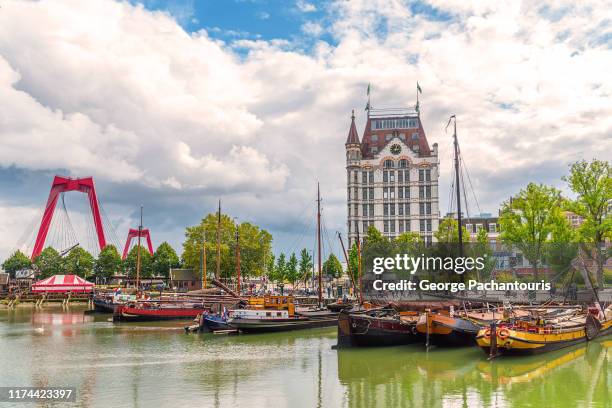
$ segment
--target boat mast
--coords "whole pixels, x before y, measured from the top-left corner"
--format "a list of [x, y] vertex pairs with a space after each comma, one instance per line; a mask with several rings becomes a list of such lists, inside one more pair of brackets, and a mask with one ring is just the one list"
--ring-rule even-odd
[[236, 262], [237, 284], [237, 292], [239, 296], [241, 293], [241, 275], [240, 254], [239, 233], [238, 225], [236, 228], [236, 235], [235, 233], [236, 241]]
[[216, 233], [217, 247], [217, 252], [216, 267], [215, 278], [218, 280], [220, 276], [221, 254], [220, 238], [221, 220], [221, 200], [219, 200], [218, 212], [217, 229]]
[[321, 201], [320, 196], [320, 190], [319, 183], [317, 183], [317, 232], [318, 254], [318, 298], [319, 306], [322, 306], [323, 302], [322, 301], [322, 274], [321, 253], [321, 237], [320, 222], [321, 216], [320, 205]]
[[203, 235], [203, 241], [202, 245], [200, 263], [201, 261], [201, 271], [202, 289], [205, 289], [207, 284], [206, 279], [206, 234], [204, 230]]
[[459, 151], [457, 135], [456, 122], [456, 118], [453, 114], [450, 119], [453, 119], [454, 123], [454, 132], [453, 136], [454, 140], [454, 160], [456, 184], [457, 215], [458, 227], [459, 256], [459, 257], [463, 257], [463, 248], [462, 219], [460, 187], [460, 174]]
[[138, 239], [137, 246], [138, 244], [137, 251], [137, 255], [136, 276], [136, 289], [138, 292], [140, 285], [140, 278], [141, 256], [141, 238], [143, 226], [143, 207], [141, 204], [140, 213], [140, 221]]

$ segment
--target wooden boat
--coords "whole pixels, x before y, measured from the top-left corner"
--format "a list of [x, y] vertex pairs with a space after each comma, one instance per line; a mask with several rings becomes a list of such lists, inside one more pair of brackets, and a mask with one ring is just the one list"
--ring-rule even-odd
[[221, 315], [203, 314], [201, 318], [202, 320], [200, 326], [200, 331], [206, 331], [213, 332], [223, 330], [229, 330], [230, 328], [227, 317]]
[[417, 332], [416, 327], [418, 319], [418, 312], [398, 312], [397, 310], [389, 308], [381, 308], [362, 312], [352, 313], [343, 310], [338, 317], [338, 347], [369, 347], [392, 346], [408, 344], [422, 341], [423, 335]]
[[332, 312], [338, 313], [344, 310], [348, 310], [354, 307], [354, 303], [352, 302], [346, 301], [344, 302], [340, 300], [339, 301], [332, 303], [331, 303], [327, 305], [327, 309], [331, 311]]
[[108, 313], [113, 313], [117, 307], [125, 304], [130, 301], [135, 301], [137, 296], [133, 295], [116, 293], [108, 292], [110, 293], [96, 293], [93, 298], [94, 308], [95, 312]]
[[503, 324], [494, 324], [480, 330], [475, 338], [478, 344], [491, 358], [500, 355], [528, 355], [539, 354], [575, 345], [596, 338], [612, 334], [612, 305], [602, 314], [598, 308], [589, 308], [587, 313], [576, 310], [561, 316], [537, 316], [532, 320]]
[[113, 315], [113, 321], [147, 321], [181, 319], [193, 319], [205, 311], [204, 306], [199, 303], [185, 303], [187, 302], [175, 303], [143, 302], [133, 302], [117, 307]]
[[476, 345], [476, 336], [481, 329], [495, 321], [526, 316], [530, 313], [520, 309], [510, 311], [496, 308], [492, 309], [463, 310], [456, 312], [452, 310], [446, 310], [433, 313], [427, 312], [420, 316], [419, 320], [416, 326], [417, 331], [425, 336], [427, 345], [448, 346], [471, 346]]
[[292, 296], [266, 296], [262, 298], [251, 298], [246, 309], [240, 309], [230, 310], [227, 322], [230, 328], [234, 328], [244, 333], [271, 332], [285, 331], [321, 327], [329, 327], [337, 325], [337, 314], [329, 313], [328, 311], [318, 312], [308, 316], [297, 315], [295, 312], [295, 307]]

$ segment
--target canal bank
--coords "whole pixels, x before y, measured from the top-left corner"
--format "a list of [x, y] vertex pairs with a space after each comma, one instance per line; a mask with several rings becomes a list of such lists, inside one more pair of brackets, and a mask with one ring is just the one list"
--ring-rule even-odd
[[77, 401], [73, 406], [115, 407], [150, 406], [211, 406], [374, 407], [379, 406], [426, 407], [468, 406], [472, 407], [581, 406], [606, 407], [612, 401], [609, 383], [612, 373], [610, 361], [612, 341], [606, 339], [536, 357], [487, 361], [478, 348], [444, 349], [431, 348], [427, 353], [420, 344], [379, 349], [356, 349], [332, 350], [336, 340], [336, 329], [320, 329], [246, 336], [224, 336], [208, 334], [188, 335], [183, 333], [184, 322], [153, 322], [113, 324], [107, 314], [85, 315], [83, 306], [63, 308], [59, 305], [50, 305], [42, 309], [22, 308], [0, 311], [0, 348], [5, 356], [0, 360], [1, 386], [72, 386], [77, 388]]

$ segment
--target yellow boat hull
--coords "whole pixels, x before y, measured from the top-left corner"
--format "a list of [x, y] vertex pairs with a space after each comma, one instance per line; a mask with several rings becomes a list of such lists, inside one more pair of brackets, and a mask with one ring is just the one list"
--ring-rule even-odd
[[[498, 354], [507, 355], [529, 355], [538, 354], [572, 346], [587, 341], [587, 335], [584, 327], [581, 327], [559, 333], [546, 333], [542, 331], [538, 333], [514, 330], [502, 327], [497, 329], [495, 334], [490, 333], [490, 329], [486, 328], [479, 331], [476, 337], [477, 344], [488, 354], [490, 353], [492, 335], [496, 335]], [[602, 326], [598, 337], [604, 336], [612, 334], [612, 320], [602, 322]]]

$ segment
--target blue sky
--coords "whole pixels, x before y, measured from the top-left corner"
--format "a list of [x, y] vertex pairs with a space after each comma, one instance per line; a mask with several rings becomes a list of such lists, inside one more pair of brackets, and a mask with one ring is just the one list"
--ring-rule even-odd
[[[145, 224], [151, 228], [154, 246], [168, 240], [180, 253], [186, 227], [196, 224], [204, 214], [215, 211], [219, 197], [227, 213], [257, 224], [273, 233], [275, 252], [313, 248], [316, 182], [321, 183], [325, 224], [331, 244], [335, 231], [345, 231], [346, 211], [345, 141], [354, 108], [359, 135], [363, 133], [367, 84], [372, 82], [374, 107], [414, 106], [415, 82], [421, 83], [421, 118], [430, 144], [438, 142], [440, 153], [440, 214], [446, 214], [452, 177], [452, 143], [444, 128], [450, 114], [457, 114], [460, 142], [482, 212], [496, 213], [501, 203], [531, 180], [565, 188], [562, 178], [571, 162], [581, 159], [612, 159], [612, 80], [608, 72], [612, 62], [612, 27], [605, 5], [598, 1], [500, 2], [361, 0], [320, 2], [300, 0], [121, 1], [107, 0], [36, 2], [4, 0], [0, 12], [0, 99], [4, 102], [0, 117], [0, 260], [16, 248], [21, 235], [40, 218], [53, 175], [94, 176], [102, 204], [121, 241], [137, 223], [140, 204], [145, 206]], [[87, 203], [83, 195], [66, 195], [66, 205], [74, 214], [75, 228], [87, 229]]]
[[[152, 10], [160, 10], [168, 12], [175, 17], [186, 31], [193, 32], [204, 29], [214, 38], [229, 42], [239, 39], [262, 40], [285, 39], [296, 39], [303, 36], [302, 25], [309, 21], [315, 22], [324, 20], [326, 16], [325, 2], [315, 1], [301, 1], [295, 2], [279, 0], [186, 0], [170, 1], [151, 0], [143, 2], [135, 1]], [[326, 40], [331, 40], [330, 36], [326, 36]]]

